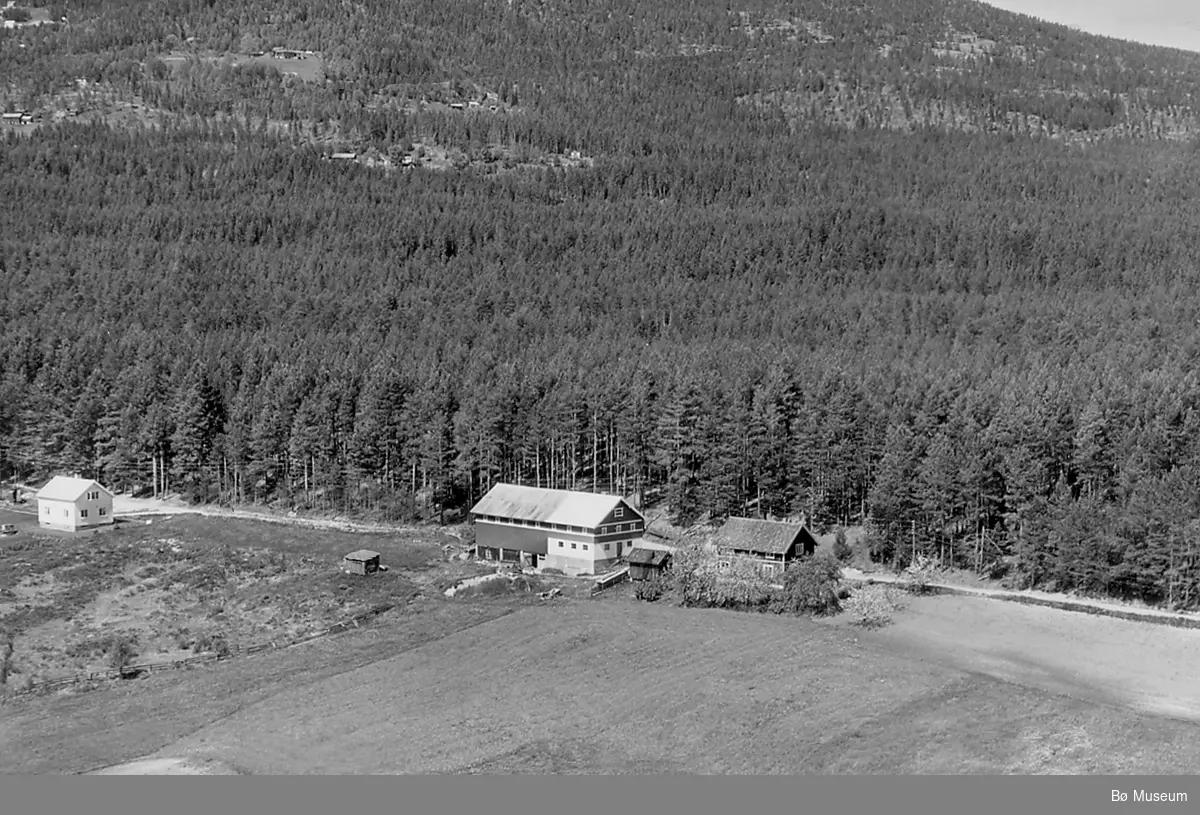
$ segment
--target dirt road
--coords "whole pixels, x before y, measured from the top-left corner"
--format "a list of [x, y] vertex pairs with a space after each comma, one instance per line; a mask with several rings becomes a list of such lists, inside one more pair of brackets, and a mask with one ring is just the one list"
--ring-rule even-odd
[[[1134, 621], [1164, 624], [1186, 628], [1200, 628], [1200, 614], [1174, 612], [1095, 599], [1035, 591], [1022, 591], [960, 586], [946, 583], [928, 582], [928, 586], [940, 593], [1002, 600], [1029, 605], [1043, 606], [1068, 611], [1080, 611]], [[860, 582], [870, 581], [895, 584], [907, 581], [906, 576], [887, 573], [867, 573], [851, 568], [844, 568], [843, 575], [844, 579]]]

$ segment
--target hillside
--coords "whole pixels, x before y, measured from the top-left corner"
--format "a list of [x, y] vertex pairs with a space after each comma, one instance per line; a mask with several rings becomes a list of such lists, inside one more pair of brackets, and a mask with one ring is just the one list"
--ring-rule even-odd
[[916, 551], [1012, 578], [1014, 584], [1200, 606], [1199, 336], [1195, 85], [1200, 55], [1097, 38], [968, 2], [925, 0], [784, 3], [524, 2], [357, 3], [106, 0], [45, 11], [50, 24], [0, 30], [1, 106], [30, 120], [2, 126], [0, 223], [0, 478], [33, 479], [62, 468], [95, 474], [118, 489], [182, 490], [198, 501], [276, 502], [387, 517], [452, 517], [497, 479], [632, 492], [661, 489], [680, 525], [707, 513], [807, 514], [821, 527], [869, 518], [875, 558], [902, 562]]

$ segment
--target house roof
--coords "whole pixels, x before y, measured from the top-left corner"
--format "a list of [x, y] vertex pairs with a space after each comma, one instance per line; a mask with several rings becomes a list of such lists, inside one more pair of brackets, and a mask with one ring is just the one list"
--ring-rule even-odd
[[641, 565], [658, 566], [664, 564], [670, 557], [670, 552], [654, 549], [634, 548], [629, 554], [627, 559], [629, 564], [634, 565]]
[[95, 480], [62, 476], [56, 476], [38, 491], [36, 497], [40, 499], [66, 501], [74, 502], [91, 489], [98, 489], [111, 496], [111, 492], [105, 488]]
[[346, 555], [344, 559], [350, 561], [360, 562], [361, 561], [368, 561], [380, 557], [380, 553], [369, 550], [358, 550]]
[[675, 545], [647, 538], [638, 538], [633, 541], [633, 545], [636, 549], [640, 549], [662, 551], [669, 553], [673, 553], [679, 548]]
[[[539, 488], [507, 484], [496, 484], [471, 510], [472, 514], [589, 528], [599, 525], [623, 500], [620, 496]], [[637, 512], [629, 508], [635, 517], [641, 517]]]
[[789, 549], [805, 528], [802, 524], [791, 523], [745, 518], [731, 518], [727, 519], [717, 533], [717, 541], [719, 545], [734, 549], [777, 554], [783, 554]]

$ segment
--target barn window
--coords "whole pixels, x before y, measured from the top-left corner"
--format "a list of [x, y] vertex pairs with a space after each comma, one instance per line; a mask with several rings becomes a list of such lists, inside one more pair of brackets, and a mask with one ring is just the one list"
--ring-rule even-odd
[[624, 508], [622, 506], [618, 506], [614, 511], [614, 518], [618, 518], [618, 519], [623, 517]]

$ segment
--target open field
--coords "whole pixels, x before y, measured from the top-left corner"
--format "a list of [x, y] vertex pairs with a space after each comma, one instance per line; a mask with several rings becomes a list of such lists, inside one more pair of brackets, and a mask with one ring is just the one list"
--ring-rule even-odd
[[226, 61], [234, 65], [261, 65], [273, 67], [286, 76], [290, 75], [307, 82], [319, 82], [324, 80], [324, 64], [320, 55], [313, 55], [300, 59], [286, 59], [267, 54], [257, 55], [235, 53], [213, 54], [195, 54], [175, 52], [160, 57], [161, 61], [170, 66], [179, 66], [184, 64], [190, 59], [196, 59], [206, 62], [217, 62]]
[[275, 696], [390, 657], [453, 632], [509, 613], [515, 606], [513, 602], [489, 601], [466, 603], [441, 602], [430, 597], [381, 615], [375, 625], [296, 646], [193, 669], [152, 674], [136, 680], [106, 683], [84, 694], [67, 690], [45, 696], [19, 697], [0, 704], [0, 774], [83, 773], [141, 758], [208, 725]]
[[[844, 627], [772, 616], [601, 601], [525, 610], [435, 639], [406, 652], [261, 699], [157, 751], [155, 758], [218, 762], [241, 773], [1016, 773], [1190, 773], [1200, 763], [1200, 726], [1149, 716], [1123, 706], [1103, 690], [1066, 696], [1033, 671], [1001, 680], [969, 666], [952, 667], [944, 656], [887, 631], [868, 636]], [[959, 619], [961, 608], [946, 606], [947, 619]]]
[[[133, 644], [128, 662], [143, 664], [174, 661], [208, 651], [236, 650], [263, 642], [304, 637], [380, 604], [408, 602], [429, 581], [451, 576], [444, 571], [473, 573], [472, 566], [445, 563], [441, 547], [448, 539], [435, 532], [384, 535], [308, 529], [247, 520], [182, 516], [125, 522], [120, 528], [89, 536], [51, 535], [25, 529], [0, 540], [0, 625], [15, 636], [10, 681], [15, 685], [113, 668], [111, 654], [120, 639]], [[342, 555], [361, 547], [379, 551], [388, 571], [365, 577], [346, 575], [339, 569]]]

